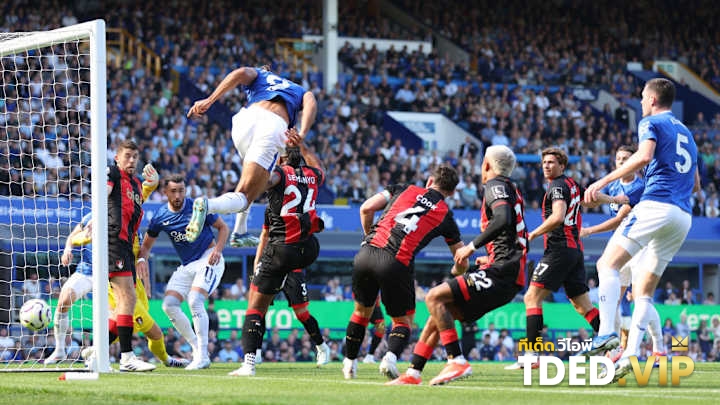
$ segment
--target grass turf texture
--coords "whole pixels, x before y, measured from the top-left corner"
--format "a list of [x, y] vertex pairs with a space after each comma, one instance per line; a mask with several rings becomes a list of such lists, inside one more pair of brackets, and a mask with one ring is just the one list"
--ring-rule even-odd
[[[638, 388], [632, 376], [625, 388], [613, 384], [601, 387], [568, 387], [567, 380], [555, 387], [522, 386], [523, 372], [502, 370], [507, 363], [473, 363], [473, 376], [444, 386], [431, 387], [426, 384], [443, 368], [444, 363], [429, 363], [423, 374], [423, 386], [383, 386], [387, 379], [378, 373], [377, 365], [359, 364], [358, 379], [349, 381], [343, 380], [340, 363], [334, 362], [321, 369], [316, 368], [313, 363], [291, 363], [259, 364], [256, 377], [231, 377], [226, 374], [236, 368], [238, 364], [213, 364], [210, 369], [194, 371], [161, 367], [150, 373], [121, 373], [105, 374], [95, 381], [58, 381], [59, 373], [0, 373], [0, 396], [5, 404], [156, 404], [160, 403], [181, 404], [358, 404], [366, 405], [384, 403], [407, 404], [470, 404], [474, 403], [531, 404], [625, 404], [629, 403], [678, 404], [714, 404], [720, 396], [720, 363], [696, 363], [694, 375], [682, 379], [679, 387], [658, 387], [658, 370], [654, 369], [649, 385]], [[407, 363], [400, 363], [401, 373], [406, 369]], [[537, 381], [537, 369], [532, 380]]]

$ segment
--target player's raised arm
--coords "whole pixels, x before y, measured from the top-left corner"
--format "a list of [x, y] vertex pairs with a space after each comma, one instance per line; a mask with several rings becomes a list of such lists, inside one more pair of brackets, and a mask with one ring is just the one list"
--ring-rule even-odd
[[144, 203], [151, 194], [154, 191], [158, 188], [159, 184], [159, 175], [153, 165], [149, 163], [144, 166], [142, 174], [144, 180], [142, 184], [142, 199]]
[[301, 126], [299, 133], [300, 137], [304, 139], [307, 134], [314, 123], [316, 117], [317, 111], [317, 103], [316, 99], [314, 95], [311, 91], [306, 91], [303, 96], [302, 105], [302, 113], [300, 122]]
[[286, 135], [288, 138], [288, 146], [296, 146], [300, 148], [300, 151], [307, 165], [313, 167], [317, 168], [324, 172], [324, 168], [322, 163], [318, 156], [308, 148], [303, 139], [299, 134], [295, 128], [291, 128], [286, 131]]
[[222, 80], [218, 86], [208, 98], [196, 101], [189, 111], [187, 115], [188, 118], [197, 118], [206, 113], [211, 106], [227, 92], [235, 88], [240, 85], [249, 85], [257, 76], [257, 71], [251, 67], [242, 67], [232, 71]]

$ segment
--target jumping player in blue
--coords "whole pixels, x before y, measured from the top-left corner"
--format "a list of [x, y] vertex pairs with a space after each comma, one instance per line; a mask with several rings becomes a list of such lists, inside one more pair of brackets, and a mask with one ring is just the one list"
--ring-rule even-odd
[[[642, 256], [642, 268], [638, 269], [633, 286], [635, 302], [627, 348], [616, 364], [615, 382], [632, 370], [629, 357], [640, 355], [640, 345], [649, 322], [660, 322], [659, 315], [653, 304], [653, 294], [665, 269], [683, 243], [690, 229], [692, 220], [690, 201], [692, 193], [699, 188], [699, 175], [697, 169], [697, 147], [691, 133], [685, 125], [672, 114], [671, 108], [675, 95], [675, 88], [672, 82], [661, 77], [647, 82], [642, 92], [641, 104], [644, 118], [640, 122], [638, 128], [638, 150], [624, 164], [589, 187], [584, 196], [585, 202], [593, 202], [600, 191], [611, 182], [645, 167], [646, 185], [640, 201], [615, 231], [597, 264], [598, 270], [609, 274], [610, 286], [605, 292], [606, 301], [613, 303], [620, 300], [619, 278], [618, 271], [645, 246]], [[603, 350], [603, 342], [612, 341], [600, 333], [593, 344], [593, 349]]]
[[206, 215], [210, 213], [237, 213], [235, 225], [231, 240], [231, 246], [256, 246], [259, 242], [258, 238], [247, 234], [247, 213], [252, 202], [265, 191], [273, 169], [284, 149], [287, 139], [286, 130], [296, 127], [298, 111], [301, 111], [299, 135], [303, 140], [314, 122], [317, 111], [317, 103], [313, 93], [294, 83], [271, 72], [266, 65], [262, 68], [244, 67], [235, 70], [228, 74], [208, 98], [195, 102], [187, 114], [190, 119], [204, 115], [216, 100], [221, 98], [224, 94], [240, 85], [244, 86], [248, 101], [246, 106], [232, 117], [232, 138], [235, 146], [243, 160], [243, 166], [239, 183], [235, 191], [210, 199], [203, 197], [197, 198], [193, 205], [193, 215], [187, 227], [187, 239], [190, 243], [197, 238], [203, 227]]
[[[209, 215], [197, 238], [192, 242], [187, 241], [185, 229], [192, 214], [192, 200], [185, 197], [185, 180], [183, 176], [176, 174], [165, 178], [164, 192], [168, 199], [168, 204], [160, 208], [151, 220], [139, 254], [137, 267], [138, 275], [144, 275], [148, 273], [147, 261], [152, 247], [161, 230], [167, 233], [182, 263], [172, 275], [167, 286], [163, 303], [163, 309], [175, 327], [193, 348], [193, 360], [185, 369], [192, 370], [208, 368], [210, 364], [208, 352], [208, 336], [209, 320], [205, 305], [206, 299], [220, 283], [225, 267], [222, 251], [229, 234], [229, 228], [219, 216], [214, 214]], [[179, 306], [186, 299], [192, 313], [194, 330], [190, 326], [189, 320]], [[211, 227], [217, 228], [218, 235], [216, 244]]]

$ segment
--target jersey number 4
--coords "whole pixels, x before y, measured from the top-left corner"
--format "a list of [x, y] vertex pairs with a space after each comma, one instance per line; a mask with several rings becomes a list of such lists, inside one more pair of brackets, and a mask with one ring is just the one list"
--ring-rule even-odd
[[417, 225], [422, 215], [427, 209], [421, 206], [413, 206], [397, 214], [394, 219], [396, 223], [404, 225], [403, 231], [407, 234], [417, 230], [418, 225]]

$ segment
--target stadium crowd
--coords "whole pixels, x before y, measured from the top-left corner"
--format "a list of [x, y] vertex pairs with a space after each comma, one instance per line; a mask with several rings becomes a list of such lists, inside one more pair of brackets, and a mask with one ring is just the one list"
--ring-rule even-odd
[[[190, 10], [175, 4], [108, 2], [107, 26], [124, 27], [163, 57], [165, 72], [174, 67], [205, 92], [215, 87], [224, 74], [238, 65], [271, 62], [275, 71], [302, 83], [318, 97], [319, 115], [309, 141], [328, 169], [324, 203], [332, 203], [339, 198], [356, 204], [394, 182], [421, 182], [436, 165], [447, 163], [459, 169], [462, 179], [450, 203], [453, 208], [478, 209], [481, 189], [479, 166], [485, 146], [505, 144], [518, 153], [536, 155], [545, 146], [556, 146], [581, 159], [568, 167], [568, 174], [587, 185], [610, 171], [609, 157], [619, 145], [635, 143], [636, 134], [629, 130], [626, 111], [596, 111], [569, 91], [569, 85], [583, 85], [606, 89], [620, 99], [638, 98], [641, 84], [625, 72], [626, 62], [664, 57], [680, 61], [695, 69], [702, 78], [720, 90], [720, 56], [711, 44], [716, 34], [699, 30], [712, 24], [687, 23], [690, 14], [649, 12], [642, 2], [624, 5], [613, 12], [590, 3], [583, 14], [570, 16], [550, 1], [531, 9], [518, 6], [514, 0], [504, 9], [512, 13], [480, 12], [484, 8], [454, 0], [421, 8], [412, 1], [396, 1], [426, 25], [428, 30], [408, 29], [349, 5], [344, 5], [340, 36], [429, 40], [434, 29], [471, 53], [476, 70], [436, 54], [424, 55], [400, 49], [385, 52], [343, 45], [338, 55], [348, 73], [333, 89], [323, 89], [321, 72], [281, 60], [274, 52], [276, 38], [320, 33], [321, 11], [318, 1], [274, 1], [271, 16], [258, 1], [239, 11], [223, 0]], [[235, 188], [241, 166], [227, 130], [215, 123], [190, 121], [184, 116], [194, 100], [178, 98], [169, 74], [158, 77], [130, 60], [120, 67], [108, 66], [108, 158], [112, 160], [118, 140], [133, 138], [139, 143], [143, 162], [153, 162], [162, 175], [178, 171], [187, 174], [189, 197], [218, 195]], [[43, 196], [89, 196], [89, 159], [88, 134], [69, 116], [44, 138], [37, 136], [43, 126], [38, 118], [25, 113], [21, 98], [38, 98], [37, 77], [16, 77], [4, 70], [0, 121], [9, 128], [7, 138], [0, 140], [0, 195]], [[442, 113], [468, 130], [480, 141], [480, 147], [446, 151], [410, 149], [381, 128], [387, 109]], [[720, 217], [717, 189], [720, 185], [720, 113], [689, 118], [700, 150], [703, 186], [694, 203], [694, 215]], [[64, 6], [45, 13], [28, 4], [5, 4], [0, 31], [28, 31], [50, 29], [82, 19], [83, 14]], [[293, 330], [284, 340], [276, 330], [264, 345], [264, 361], [313, 361], [312, 344], [304, 332]], [[470, 360], [506, 360], [517, 355], [508, 331], [490, 331], [469, 347]], [[697, 361], [720, 361], [720, 325], [715, 318], [712, 325], [700, 324], [689, 353]], [[537, 207], [544, 193], [541, 167], [533, 163], [519, 165], [514, 174], [531, 207]], [[236, 332], [219, 341], [216, 328], [209, 346], [215, 361], [235, 361], [243, 355]], [[190, 358], [189, 344], [170, 330], [165, 339], [170, 354]], [[690, 334], [686, 319], [666, 320], [664, 335], [669, 351], [670, 336]], [[670, 286], [667, 294], [655, 299], [671, 304], [699, 302]], [[41, 356], [37, 353], [22, 353], [24, 345], [0, 330], [0, 346], [16, 347], [15, 356]], [[230, 110], [237, 111], [245, 102], [245, 94], [237, 90], [223, 101]], [[638, 27], [670, 22], [687, 30], [658, 33]], [[346, 295], [341, 285], [331, 285], [324, 297], [341, 301]], [[336, 359], [341, 358], [342, 341], [325, 332]], [[70, 92], [75, 102], [67, 109], [82, 111], [87, 99]], [[628, 16], [644, 18], [640, 24], [604, 24], [608, 21], [629, 22]], [[135, 345], [146, 360], [153, 357], [143, 341]], [[588, 335], [583, 331], [568, 331], [568, 337], [581, 340]], [[66, 170], [71, 161], [87, 166], [78, 172]], [[555, 16], [550, 26], [538, 17]], [[409, 360], [412, 346], [404, 352], [402, 360]], [[617, 28], [613, 31], [595, 30], [597, 26]], [[161, 201], [164, 194], [157, 192], [151, 198]], [[442, 349], [436, 349], [436, 359], [443, 358]], [[373, 84], [371, 76], [383, 78]]]

